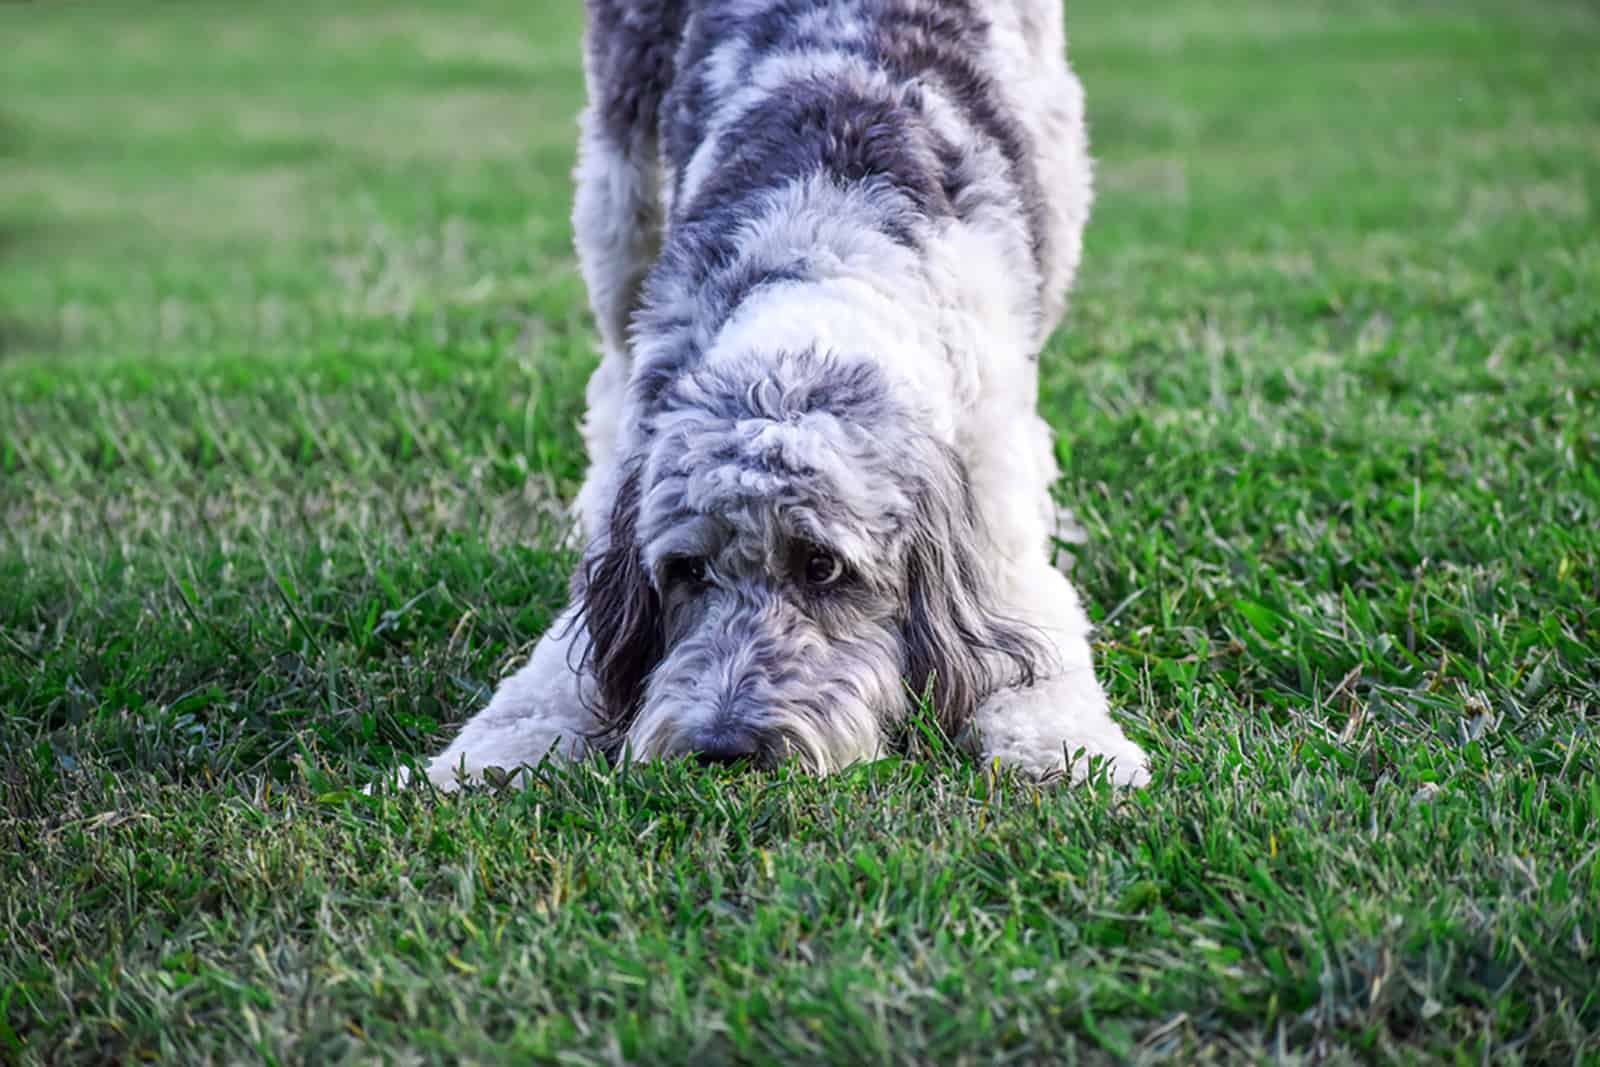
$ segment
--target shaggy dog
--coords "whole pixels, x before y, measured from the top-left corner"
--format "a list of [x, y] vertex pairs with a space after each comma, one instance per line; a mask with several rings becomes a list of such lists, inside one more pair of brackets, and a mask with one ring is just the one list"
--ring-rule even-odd
[[1061, 0], [589, 0], [585, 58], [590, 101], [583, 118], [573, 223], [604, 353], [588, 388], [585, 438], [591, 463], [576, 509], [586, 549], [568, 608], [530, 657], [427, 769], [444, 789], [483, 773], [598, 750], [612, 757], [799, 765], [822, 774], [883, 752], [923, 696], [952, 737], [1040, 779], [1082, 775], [1096, 756], [1121, 785], [1147, 781], [1145, 754], [1114, 723], [1090, 662], [1089, 623], [1067, 578], [1051, 566], [1053, 454], [1051, 432], [1036, 411], [1039, 351], [1062, 312], [1092, 194], [1080, 86], [1066, 64]]

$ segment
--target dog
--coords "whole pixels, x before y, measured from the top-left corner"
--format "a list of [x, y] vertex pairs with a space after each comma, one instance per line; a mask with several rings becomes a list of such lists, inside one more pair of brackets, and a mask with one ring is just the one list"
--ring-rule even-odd
[[584, 550], [568, 607], [521, 667], [426, 769], [441, 790], [549, 758], [674, 759], [771, 767], [787, 761], [821, 775], [888, 751], [917, 707], [928, 706], [950, 738], [1039, 780], [1082, 779], [1094, 762], [1123, 787], [1147, 782], [1147, 756], [1114, 721], [1091, 662], [1090, 625], [1070, 580], [1051, 565], [1053, 434], [1037, 412], [1039, 352], [1064, 310], [1092, 197], [1081, 85], [1067, 64], [1061, 0], [587, 0], [585, 47], [588, 104], [581, 118], [573, 228], [597, 326], [602, 358], [589, 383], [583, 432], [590, 465], [575, 505]]

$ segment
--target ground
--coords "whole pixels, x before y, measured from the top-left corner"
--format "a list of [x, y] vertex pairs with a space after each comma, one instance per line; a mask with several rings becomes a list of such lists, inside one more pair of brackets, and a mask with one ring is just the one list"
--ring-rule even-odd
[[360, 796], [377, 771], [437, 749], [553, 618], [572, 562], [557, 529], [581, 469], [575, 421], [594, 352], [566, 216], [580, 82], [575, 3], [434, 2], [329, 5], [11, 4], [0, 13], [0, 678], [0, 1059], [954, 1062], [1223, 1057], [1600, 1063], [1600, 77], [1600, 12], [1588, 1], [1073, 0], [1068, 24], [1089, 95], [1101, 193], [1073, 311], [1044, 358], [1044, 402], [1086, 542], [1073, 548], [1109, 689], [1156, 768], [1149, 790], [1032, 789], [917, 735], [907, 754], [827, 780], [661, 769], [553, 771], [526, 794]]

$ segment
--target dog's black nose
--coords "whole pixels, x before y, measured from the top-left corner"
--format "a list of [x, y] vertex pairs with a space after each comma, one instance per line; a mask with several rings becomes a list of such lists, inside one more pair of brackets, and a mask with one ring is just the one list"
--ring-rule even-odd
[[742, 762], [752, 765], [758, 764], [762, 752], [755, 736], [748, 731], [719, 731], [701, 740], [693, 754], [696, 761], [705, 766], [726, 765]]

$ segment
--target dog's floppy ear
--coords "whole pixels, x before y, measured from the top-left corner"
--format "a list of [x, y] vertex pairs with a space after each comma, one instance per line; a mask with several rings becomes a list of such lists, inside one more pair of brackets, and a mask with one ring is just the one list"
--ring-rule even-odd
[[646, 681], [664, 654], [660, 600], [646, 573], [637, 534], [641, 473], [640, 465], [634, 464], [626, 471], [614, 501], [606, 538], [593, 546], [576, 575], [574, 597], [580, 607], [578, 619], [587, 626], [589, 640], [583, 663], [594, 677], [600, 706], [595, 710], [612, 739], [625, 735], [642, 702]]
[[983, 698], [1001, 687], [1032, 684], [1047, 652], [1039, 636], [1027, 624], [998, 615], [992, 604], [989, 584], [979, 556], [988, 543], [960, 458], [948, 447], [937, 446], [938, 459], [926, 469], [927, 479], [918, 489], [907, 556], [907, 599], [902, 628], [906, 679], [917, 693], [924, 693], [931, 682], [933, 705], [941, 726], [950, 737], [956, 737], [970, 722]]

